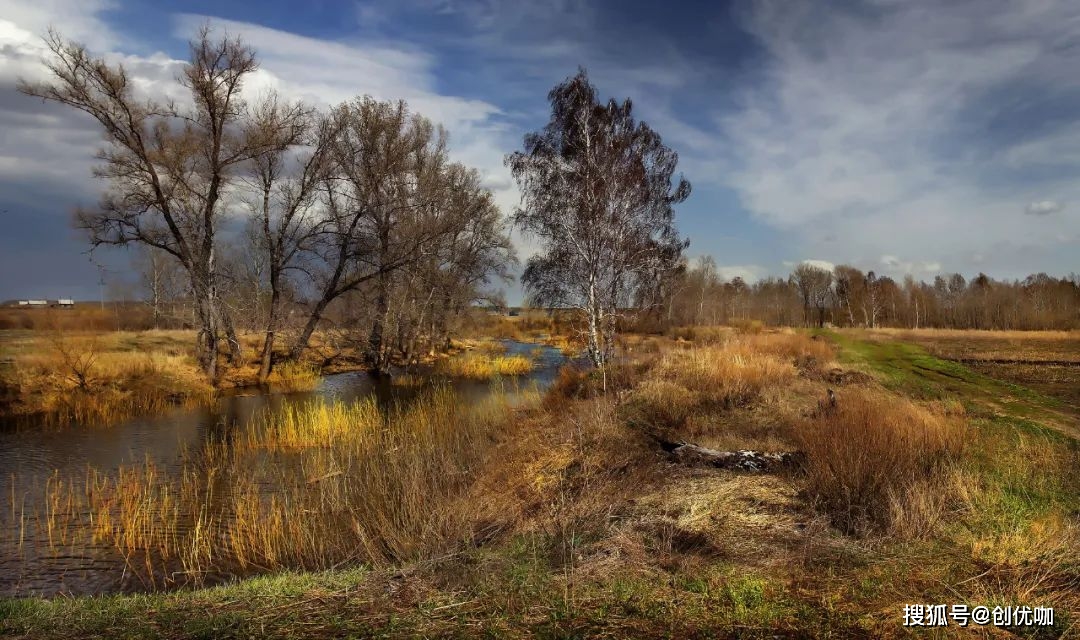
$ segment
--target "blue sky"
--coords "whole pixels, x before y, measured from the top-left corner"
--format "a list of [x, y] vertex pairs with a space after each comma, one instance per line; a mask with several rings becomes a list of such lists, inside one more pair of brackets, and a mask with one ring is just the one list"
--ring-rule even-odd
[[[546, 92], [583, 65], [604, 96], [631, 97], [639, 117], [648, 121], [681, 156], [680, 167], [695, 189], [676, 214], [679, 227], [691, 240], [690, 256], [712, 254], [726, 275], [750, 278], [785, 274], [799, 261], [845, 262], [898, 277], [910, 273], [922, 279], [953, 271], [1014, 279], [1039, 270], [1061, 275], [1080, 269], [1080, 6], [1076, 2], [983, 0], [943, 3], [927, 0], [850, 3], [780, 2], [693, 3], [472, 0], [375, 0], [360, 2], [141, 2], [134, 0], [0, 0], [0, 297], [97, 297], [98, 271], [85, 254], [87, 246], [68, 224], [74, 206], [94, 204], [100, 186], [89, 175], [101, 139], [84, 117], [15, 93], [15, 78], [42, 78], [40, 36], [50, 25], [129, 69], [147, 95], [169, 95], [189, 37], [204, 21], [245, 38], [259, 52], [263, 65], [247, 90], [273, 89], [323, 107], [360, 94], [407, 99], [415, 109], [448, 126], [455, 158], [479, 168], [507, 214], [518, 198], [501, 158], [547, 120]], [[126, 255], [96, 255], [116, 275], [124, 270]], [[534, 250], [527, 240], [518, 238], [523, 256]]]

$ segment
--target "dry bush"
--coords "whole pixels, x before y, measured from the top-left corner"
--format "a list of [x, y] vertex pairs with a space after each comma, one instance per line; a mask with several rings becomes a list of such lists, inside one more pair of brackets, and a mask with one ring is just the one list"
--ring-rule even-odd
[[471, 489], [462, 499], [460, 507], [474, 524], [474, 539], [491, 537], [495, 531], [505, 535], [524, 532], [542, 533], [556, 555], [552, 560], [559, 564], [572, 558], [570, 551], [581, 542], [582, 536], [605, 531], [610, 526], [612, 513], [628, 498], [634, 495], [657, 474], [655, 446], [638, 430], [627, 427], [620, 419], [616, 403], [609, 395], [561, 405], [558, 411], [533, 411], [508, 427], [505, 436], [492, 452]]
[[700, 344], [717, 344], [722, 342], [729, 338], [733, 331], [731, 328], [722, 326], [696, 326], [690, 326], [674, 327], [668, 330], [667, 337], [672, 339], [693, 342]]
[[556, 378], [548, 388], [543, 401], [543, 407], [553, 409], [563, 404], [566, 400], [585, 397], [588, 392], [588, 382], [589, 374], [584, 369], [568, 364], [561, 367]]
[[964, 450], [966, 424], [961, 419], [934, 413], [910, 401], [869, 389], [852, 389], [839, 398], [836, 408], [821, 412], [797, 425], [793, 436], [807, 456], [805, 479], [806, 490], [813, 501], [830, 515], [833, 524], [845, 532], [859, 534], [878, 531], [900, 534], [925, 532], [933, 519], [941, 516], [943, 502], [952, 493], [948, 484], [942, 482]]
[[630, 414], [630, 421], [664, 429], [677, 429], [685, 425], [692, 414], [702, 403], [702, 394], [688, 389], [670, 380], [649, 378], [635, 387], [627, 398], [624, 411]]
[[764, 329], [764, 323], [760, 320], [744, 318], [734, 318], [728, 324], [738, 332], [744, 334], [760, 334]]

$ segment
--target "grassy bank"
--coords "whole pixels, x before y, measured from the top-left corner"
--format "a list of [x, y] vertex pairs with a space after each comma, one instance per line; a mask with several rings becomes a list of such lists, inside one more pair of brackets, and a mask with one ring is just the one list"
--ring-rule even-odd
[[33, 331], [0, 331], [0, 387], [4, 396], [0, 413], [11, 415], [38, 415], [49, 421], [103, 422], [138, 413], [151, 413], [176, 403], [208, 400], [212, 395], [212, 390], [191, 354], [195, 333], [181, 331], [109, 332]]
[[[373, 530], [284, 530], [273, 574], [217, 588], [145, 595], [0, 601], [0, 633], [46, 637], [604, 637], [901, 637], [918, 632], [901, 627], [904, 603], [1054, 606], [1054, 628], [1010, 630], [1021, 637], [1068, 637], [1076, 632], [1079, 597], [1080, 448], [1067, 433], [1072, 418], [1057, 400], [1009, 382], [988, 377], [903, 342], [850, 332], [821, 336], [750, 329], [697, 331], [693, 335], [630, 337], [622, 362], [608, 374], [605, 394], [596, 376], [566, 369], [543, 402], [518, 410], [494, 407], [464, 441], [438, 427], [425, 431], [459, 445], [419, 448], [399, 478], [454, 477], [448, 490], [419, 491], [400, 508], [392, 491], [369, 503], [370, 487], [402, 487], [363, 472], [365, 491], [346, 490], [356, 473], [329, 476], [328, 494], [284, 513], [314, 523], [327, 500]], [[340, 463], [342, 451], [389, 451], [400, 444], [372, 442], [371, 413], [361, 406], [315, 405], [253, 432], [241, 450], [295, 452]], [[658, 446], [657, 439], [692, 441], [709, 447], [806, 451], [805, 465], [792, 473], [750, 474], [674, 463]], [[284, 544], [306, 550], [308, 539], [337, 549], [310, 564], [284, 553]], [[936, 634], [946, 637], [984, 634], [989, 629], [953, 627]], [[250, 516], [263, 532], [288, 522]], [[320, 466], [304, 482], [338, 470]], [[826, 387], [835, 389], [836, 404], [827, 402]], [[449, 426], [460, 418], [426, 421]]]
[[[0, 415], [33, 416], [46, 422], [108, 423], [127, 416], [156, 412], [176, 404], [208, 402], [217, 390], [257, 385], [261, 334], [242, 334], [240, 338], [244, 361], [229, 368], [216, 388], [212, 388], [194, 357], [195, 332], [186, 330], [111, 331], [43, 330], [0, 331]], [[330, 346], [325, 336], [315, 334], [311, 348], [300, 362], [285, 362], [276, 366], [267, 382], [272, 391], [308, 391], [317, 385], [324, 371], [333, 372], [361, 368], [359, 353]]]
[[[219, 390], [257, 385], [262, 334], [240, 334], [243, 361], [228, 368], [216, 388], [212, 388], [198, 366], [194, 354], [195, 332], [176, 330], [90, 332], [65, 330], [0, 331], [0, 415], [35, 416], [49, 422], [107, 423], [127, 416], [156, 412], [176, 404], [206, 402]], [[533, 370], [533, 360], [524, 356], [506, 356], [503, 344], [488, 338], [456, 342], [448, 353], [430, 357], [424, 368], [430, 367], [440, 376], [478, 380], [526, 375]], [[306, 391], [316, 388], [323, 374], [363, 369], [363, 358], [354, 344], [332, 345], [329, 337], [318, 333], [312, 338], [311, 347], [300, 361], [285, 361], [276, 365], [265, 383], [274, 392]], [[401, 384], [425, 378], [404, 375]], [[276, 356], [284, 360], [287, 355], [283, 351]]]

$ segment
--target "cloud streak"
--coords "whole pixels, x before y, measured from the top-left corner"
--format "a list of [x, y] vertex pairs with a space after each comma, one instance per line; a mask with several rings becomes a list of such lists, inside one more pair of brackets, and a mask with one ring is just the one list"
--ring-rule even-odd
[[[1071, 176], [1036, 173], [1036, 165], [1065, 164], [1072, 176], [1080, 167], [1080, 155], [1068, 155], [1048, 145], [1055, 133], [1076, 128], [1067, 121], [1032, 137], [1014, 129], [1027, 123], [1009, 118], [1049, 109], [1048, 100], [1080, 107], [1080, 77], [1075, 73], [1080, 49], [1068, 46], [1080, 14], [1075, 3], [933, 2], [917, 0], [903, 3], [869, 2], [850, 12], [812, 3], [757, 2], [746, 6], [743, 21], [767, 53], [765, 64], [740, 93], [740, 109], [716, 115], [722, 136], [730, 145], [732, 161], [738, 168], [726, 178], [746, 208], [761, 221], [799, 236], [804, 251], [872, 266], [876, 256], [906, 255], [909, 262], [885, 266], [937, 265], [955, 269], [971, 268], [970, 254], [997, 244], [1014, 251], [1024, 244], [1048, 247], [1045, 260], [1063, 260], [1059, 235], [1073, 236], [1080, 230], [1077, 220], [1063, 221], [1065, 229], [1030, 224], [1014, 215], [1036, 190], [1067, 199], [1077, 194]], [[1023, 87], [1027, 92], [1023, 101], [1009, 101], [1010, 90]], [[1051, 213], [1046, 202], [1037, 203], [1038, 213]]]
[[1032, 201], [1025, 209], [1025, 212], [1030, 215], [1040, 215], [1038, 216], [1053, 214], [1061, 211], [1065, 207], [1062, 203], [1051, 200]]

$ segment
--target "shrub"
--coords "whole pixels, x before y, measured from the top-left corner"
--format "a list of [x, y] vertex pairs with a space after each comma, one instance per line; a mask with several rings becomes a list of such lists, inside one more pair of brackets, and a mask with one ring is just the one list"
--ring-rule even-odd
[[860, 534], [876, 531], [898, 534], [927, 531], [934, 522], [927, 521], [942, 513], [942, 502], [931, 504], [934, 491], [940, 492], [935, 499], [944, 501], [949, 491], [947, 484], [939, 481], [951, 471], [964, 446], [965, 424], [961, 419], [932, 412], [907, 400], [869, 389], [852, 389], [838, 399], [837, 405], [802, 422], [795, 431], [795, 437], [801, 449], [806, 452], [805, 483], [808, 494], [817, 506], [828, 513], [834, 525], [846, 532]]
[[630, 421], [643, 423], [648, 426], [666, 428], [678, 428], [684, 425], [691, 414], [701, 401], [701, 394], [690, 390], [672, 381], [650, 379], [637, 386], [629, 396], [626, 411], [630, 413]]
[[736, 318], [729, 322], [730, 326], [740, 333], [747, 334], [760, 334], [764, 328], [764, 324], [760, 320], [744, 318]]

